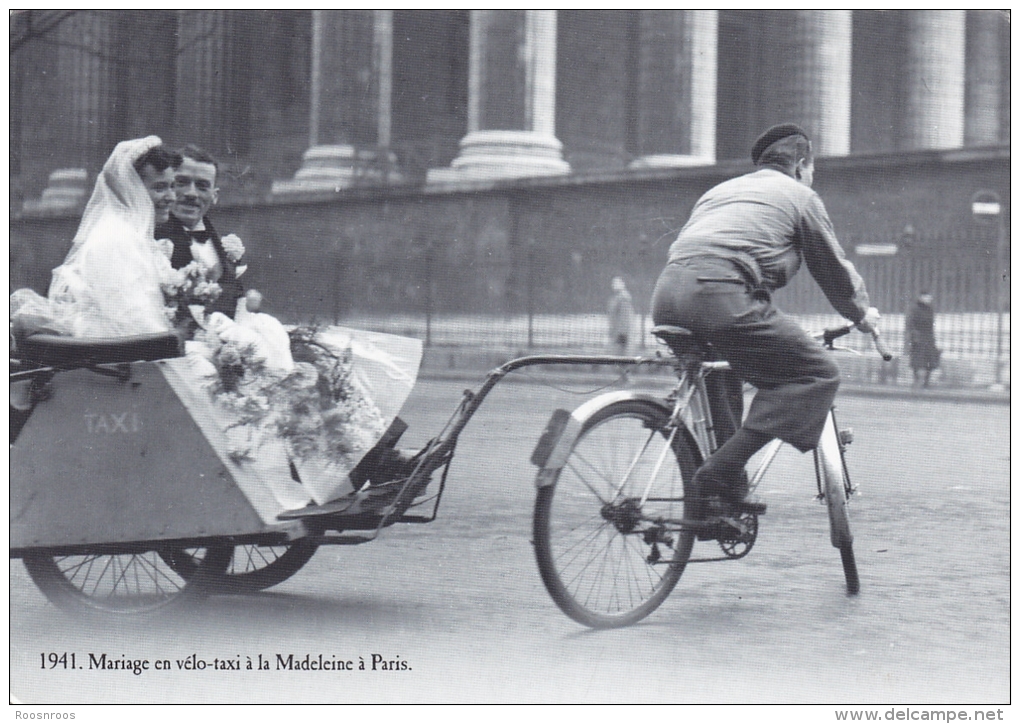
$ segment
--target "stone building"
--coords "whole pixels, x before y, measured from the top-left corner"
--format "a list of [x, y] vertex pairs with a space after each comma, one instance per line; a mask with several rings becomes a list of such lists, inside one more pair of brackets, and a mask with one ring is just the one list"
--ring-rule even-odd
[[11, 16], [11, 210], [29, 215], [79, 207], [94, 174], [117, 140], [155, 133], [174, 144], [190, 141], [205, 147], [224, 161], [221, 183], [225, 200], [261, 201], [312, 198], [354, 186], [392, 185], [449, 188], [471, 181], [684, 166], [706, 166], [746, 156], [752, 138], [770, 123], [792, 120], [809, 129], [823, 157], [1009, 144], [1009, 21], [1002, 11], [965, 10], [647, 10], [633, 11], [471, 10], [234, 10], [56, 11], [21, 11]]

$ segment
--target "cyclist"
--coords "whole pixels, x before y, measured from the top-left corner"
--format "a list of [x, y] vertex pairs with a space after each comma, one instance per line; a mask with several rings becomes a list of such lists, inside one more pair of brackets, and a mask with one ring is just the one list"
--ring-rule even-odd
[[[687, 328], [731, 364], [732, 372], [713, 372], [707, 379], [719, 447], [698, 470], [688, 491], [687, 516], [695, 521], [705, 517], [708, 498], [719, 497], [740, 511], [764, 513], [765, 504], [748, 498], [748, 483], [744, 468], [751, 456], [776, 437], [805, 452], [816, 447], [839, 384], [839, 369], [828, 353], [791, 318], [772, 305], [772, 292], [786, 285], [804, 262], [834, 308], [865, 332], [873, 331], [879, 319], [879, 311], [870, 305], [864, 282], [842, 250], [820, 197], [811, 188], [814, 170], [812, 146], [807, 133], [797, 125], [788, 123], [770, 127], [753, 144], [751, 156], [757, 170], [717, 185], [701, 196], [669, 251], [668, 261], [657, 282], [652, 299], [654, 323]], [[741, 379], [758, 390], [742, 425], [743, 403]]]

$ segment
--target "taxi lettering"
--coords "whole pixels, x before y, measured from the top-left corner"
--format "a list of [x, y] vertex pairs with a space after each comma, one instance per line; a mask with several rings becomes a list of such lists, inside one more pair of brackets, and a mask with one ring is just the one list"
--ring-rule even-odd
[[136, 412], [131, 411], [120, 413], [99, 414], [87, 413], [84, 416], [88, 433], [102, 433], [109, 434], [120, 433], [124, 434], [139, 432], [142, 426]]

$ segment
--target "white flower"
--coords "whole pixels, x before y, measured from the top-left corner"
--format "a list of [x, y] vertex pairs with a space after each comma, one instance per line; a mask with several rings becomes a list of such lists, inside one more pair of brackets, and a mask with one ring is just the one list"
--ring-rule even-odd
[[160, 282], [166, 294], [173, 295], [184, 285], [186, 278], [182, 271], [174, 269], [168, 263], [160, 269]]
[[196, 284], [192, 293], [194, 298], [201, 301], [205, 301], [209, 302], [214, 301], [220, 296], [222, 289], [219, 284], [214, 282], [202, 281]]
[[245, 254], [245, 248], [240, 238], [234, 234], [229, 234], [221, 238], [222, 246], [227, 256], [231, 261], [236, 263]]

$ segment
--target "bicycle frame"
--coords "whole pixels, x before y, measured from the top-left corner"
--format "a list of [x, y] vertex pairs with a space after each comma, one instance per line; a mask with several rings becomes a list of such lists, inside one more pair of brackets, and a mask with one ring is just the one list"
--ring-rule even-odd
[[[680, 364], [680, 381], [673, 395], [675, 399], [673, 415], [671, 419], [674, 423], [681, 422], [690, 430], [697, 444], [703, 460], [713, 453], [718, 446], [705, 379], [709, 374], [730, 369], [729, 363], [725, 361], [702, 361], [694, 359]], [[781, 448], [784, 444], [782, 440], [774, 439], [766, 446], [764, 457], [749, 481], [750, 489], [754, 490], [761, 481]]]

